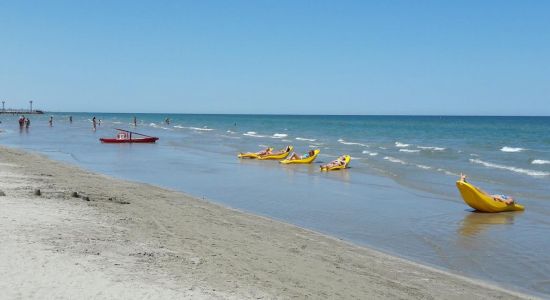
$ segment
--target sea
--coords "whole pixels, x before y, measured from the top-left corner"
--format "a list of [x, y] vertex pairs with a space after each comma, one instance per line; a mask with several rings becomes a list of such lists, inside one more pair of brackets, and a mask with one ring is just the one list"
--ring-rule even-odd
[[[550, 298], [550, 117], [420, 116], [220, 115], [192, 114], [48, 113], [44, 115], [29, 115], [32, 125], [27, 129], [19, 129], [16, 115], [0, 115], [0, 144], [43, 154], [51, 158], [122, 179], [148, 183], [180, 191], [214, 203], [293, 224], [359, 245], [366, 246], [424, 264], [512, 289]], [[527, 208], [524, 212], [487, 214], [475, 212], [464, 203], [455, 185], [460, 173], [466, 173], [470, 182], [492, 193], [511, 195]], [[298, 153], [320, 148], [320, 155], [312, 165], [283, 165], [275, 161], [261, 161], [236, 158], [239, 152], [257, 151], [267, 147], [282, 148], [292, 144]], [[117, 127], [161, 138], [156, 144], [101, 144], [99, 137], [115, 137]], [[319, 166], [343, 154], [353, 157], [348, 170], [321, 173]], [[101, 123], [94, 132], [91, 120], [95, 116]], [[54, 118], [52, 126], [47, 123], [50, 116]], [[133, 125], [134, 115], [139, 123]]]

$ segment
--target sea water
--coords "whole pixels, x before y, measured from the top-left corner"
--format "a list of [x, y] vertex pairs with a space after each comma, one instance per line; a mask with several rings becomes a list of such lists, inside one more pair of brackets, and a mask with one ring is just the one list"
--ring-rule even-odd
[[[468, 276], [492, 281], [502, 285], [548, 296], [550, 292], [550, 133], [550, 117], [464, 117], [442, 116], [322, 116], [153, 114], [53, 113], [53, 127], [46, 122], [50, 115], [32, 116], [30, 129], [19, 129], [16, 116], [0, 115], [0, 143], [45, 154], [54, 159], [70, 162], [90, 170], [121, 178], [150, 183], [184, 192], [231, 207], [280, 220]], [[527, 207], [525, 212], [491, 214], [473, 213], [463, 202], [455, 186], [459, 173], [467, 173], [471, 182], [490, 192], [511, 195]], [[292, 144], [297, 152], [304, 153], [311, 149], [321, 149], [318, 159], [312, 165], [282, 165], [275, 161], [242, 160], [237, 158], [237, 152], [256, 151], [269, 146], [279, 149]], [[117, 127], [160, 137], [158, 144], [101, 144], [98, 137], [115, 137]], [[343, 154], [353, 157], [348, 170], [321, 173], [318, 166]], [[94, 132], [91, 121], [93, 116], [102, 121]], [[131, 122], [134, 116], [139, 120], [135, 128]], [[69, 114], [74, 121], [69, 123]]]

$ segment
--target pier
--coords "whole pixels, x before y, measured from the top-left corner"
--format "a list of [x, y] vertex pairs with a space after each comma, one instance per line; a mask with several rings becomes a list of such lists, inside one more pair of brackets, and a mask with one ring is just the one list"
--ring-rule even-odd
[[2, 101], [2, 109], [0, 110], [0, 114], [14, 114], [12, 115], [19, 114], [44, 114], [44, 111], [40, 110], [33, 110], [33, 101], [29, 101], [30, 106], [29, 109], [12, 109], [10, 108], [6, 109], [5, 106], [5, 102], [7, 101]]
[[0, 114], [12, 114], [16, 115], [21, 114], [44, 114], [44, 111], [40, 110], [35, 110], [29, 111], [31, 110], [17, 109], [7, 109], [5, 110], [0, 110]]

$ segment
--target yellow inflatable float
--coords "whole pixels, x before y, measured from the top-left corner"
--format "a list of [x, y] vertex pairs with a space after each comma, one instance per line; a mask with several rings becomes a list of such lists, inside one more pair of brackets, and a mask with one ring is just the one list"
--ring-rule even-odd
[[273, 151], [273, 148], [270, 147], [263, 151], [257, 152], [248, 152], [242, 153], [242, 152], [238, 154], [238, 158], [247, 158], [254, 159], [258, 158], [261, 154], [261, 152], [268, 151], [270, 152]]
[[516, 203], [507, 204], [503, 202], [495, 200], [489, 195], [482, 191], [478, 188], [467, 182], [460, 180], [455, 183], [465, 203], [471, 207], [479, 211], [484, 212], [492, 213], [496, 212], [515, 211], [522, 211], [525, 209], [524, 206]]
[[313, 155], [307, 157], [303, 159], [287, 159], [280, 161], [280, 163], [285, 164], [309, 164], [313, 162], [316, 158], [320, 152], [320, 151], [321, 150], [317, 149], [313, 151]]
[[339, 170], [347, 168], [351, 160], [351, 158], [349, 155], [345, 155], [343, 156], [344, 162], [344, 164], [332, 166], [328, 166], [324, 165], [320, 167], [321, 169], [321, 171], [328, 171]]
[[293, 149], [293, 146], [287, 146], [286, 148], [274, 153], [268, 155], [258, 156], [257, 159], [262, 160], [278, 160], [286, 158]]

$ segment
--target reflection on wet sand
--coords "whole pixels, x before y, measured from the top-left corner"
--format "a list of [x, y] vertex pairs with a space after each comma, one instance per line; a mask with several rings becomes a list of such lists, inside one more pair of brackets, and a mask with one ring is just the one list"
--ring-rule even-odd
[[330, 178], [340, 180], [344, 182], [349, 183], [351, 178], [350, 177], [350, 173], [347, 168], [342, 170], [325, 172], [325, 176], [328, 178]]
[[522, 212], [513, 212], [491, 213], [486, 213], [473, 211], [467, 214], [463, 220], [461, 225], [458, 231], [460, 235], [470, 237], [476, 236], [492, 226], [499, 225], [512, 224], [514, 223], [514, 219], [517, 214]]

